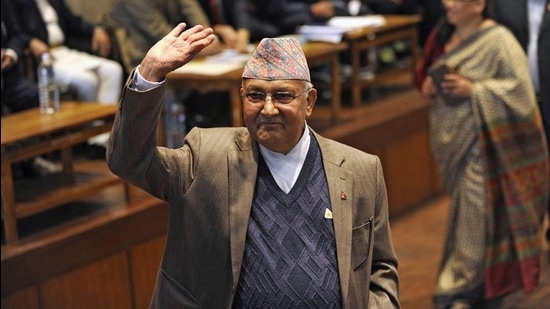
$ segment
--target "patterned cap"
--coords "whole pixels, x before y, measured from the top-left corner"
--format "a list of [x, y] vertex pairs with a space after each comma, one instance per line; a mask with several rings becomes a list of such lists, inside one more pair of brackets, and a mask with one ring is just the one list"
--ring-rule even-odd
[[243, 72], [242, 77], [267, 80], [300, 80], [311, 81], [308, 64], [299, 41], [294, 38], [287, 38], [266, 38], [262, 39], [246, 65]]

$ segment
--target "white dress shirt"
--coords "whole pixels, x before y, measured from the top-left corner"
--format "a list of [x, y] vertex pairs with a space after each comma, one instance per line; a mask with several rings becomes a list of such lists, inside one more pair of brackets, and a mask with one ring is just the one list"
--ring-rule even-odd
[[309, 130], [306, 123], [304, 132], [301, 138], [297, 144], [287, 155], [272, 151], [261, 145], [259, 147], [261, 153], [267, 165], [279, 187], [286, 193], [290, 192], [296, 181], [300, 173], [308, 152], [310, 143], [310, 137]]
[[49, 42], [46, 42], [51, 46], [56, 46], [63, 45], [65, 39], [63, 31], [60, 26], [58, 20], [58, 16], [56, 11], [51, 5], [48, 0], [35, 0], [38, 8], [47, 27], [48, 37]]

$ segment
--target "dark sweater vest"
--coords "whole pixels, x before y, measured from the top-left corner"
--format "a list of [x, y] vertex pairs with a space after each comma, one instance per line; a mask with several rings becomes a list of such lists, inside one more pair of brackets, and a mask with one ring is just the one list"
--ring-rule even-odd
[[330, 208], [327, 182], [318, 145], [313, 135], [304, 164], [296, 182], [288, 194], [281, 190], [276, 183], [265, 162], [260, 156], [258, 175], [248, 228], [242, 267], [233, 308], [341, 308], [341, 298], [337, 264], [334, 232], [332, 219], [325, 219], [325, 210]]

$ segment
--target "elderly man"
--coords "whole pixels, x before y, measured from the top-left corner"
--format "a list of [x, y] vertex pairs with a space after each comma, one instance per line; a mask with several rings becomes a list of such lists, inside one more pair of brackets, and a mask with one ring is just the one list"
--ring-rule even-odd
[[185, 31], [185, 24], [180, 24], [150, 49], [138, 68], [132, 72], [125, 89], [108, 148], [107, 161], [113, 172], [155, 196], [168, 202], [170, 209], [166, 247], [151, 304], [154, 308], [399, 308], [397, 262], [391, 241], [386, 190], [379, 158], [320, 136], [307, 126], [306, 119], [311, 114], [318, 94], [311, 84], [308, 66], [299, 42], [291, 38], [263, 39], [244, 69], [241, 92], [246, 128], [195, 128], [189, 132], [182, 147], [178, 149], [157, 148], [157, 125], [161, 113], [166, 74], [192, 60], [195, 55], [214, 40], [211, 29], [197, 26]]

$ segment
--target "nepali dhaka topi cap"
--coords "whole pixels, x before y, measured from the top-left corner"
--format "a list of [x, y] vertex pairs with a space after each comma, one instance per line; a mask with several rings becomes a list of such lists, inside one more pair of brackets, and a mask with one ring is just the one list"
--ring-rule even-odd
[[306, 58], [303, 52], [300, 42], [294, 38], [284, 37], [286, 38], [265, 38], [261, 40], [245, 67], [242, 76], [244, 78], [249, 78], [267, 80], [300, 80], [311, 81], [309, 69]]

